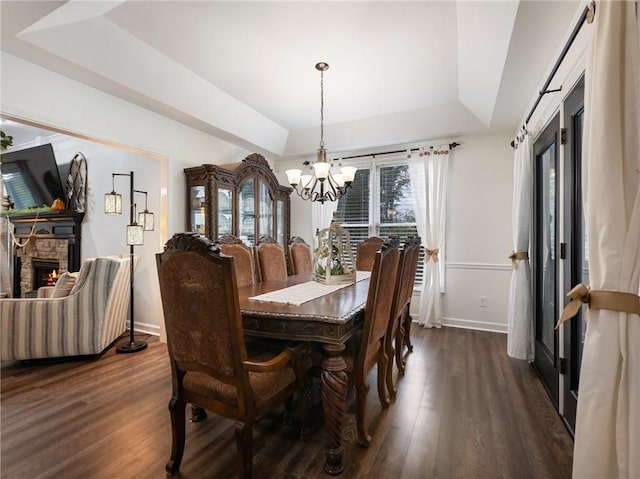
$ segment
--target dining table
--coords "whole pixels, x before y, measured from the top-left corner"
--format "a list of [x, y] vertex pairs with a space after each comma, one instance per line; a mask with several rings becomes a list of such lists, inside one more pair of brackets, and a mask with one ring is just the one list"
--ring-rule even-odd
[[347, 364], [344, 357], [346, 343], [362, 326], [369, 285], [368, 273], [358, 272], [357, 280], [349, 284], [327, 285], [314, 281], [311, 273], [295, 275], [282, 279], [255, 283], [237, 288], [245, 336], [292, 341], [305, 341], [320, 345], [323, 354], [320, 363], [320, 384], [325, 423], [326, 452], [325, 471], [332, 475], [338, 475], [344, 471], [343, 456], [342, 428], [346, 407], [348, 387]]

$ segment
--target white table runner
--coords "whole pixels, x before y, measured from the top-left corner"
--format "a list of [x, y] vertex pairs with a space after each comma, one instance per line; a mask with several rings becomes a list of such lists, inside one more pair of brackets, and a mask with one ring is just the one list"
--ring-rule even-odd
[[[308, 282], [303, 283], [249, 298], [249, 300], [258, 301], [280, 303], [295, 305], [300, 305], [304, 303], [341, 289], [350, 284], [328, 285], [313, 281]], [[356, 281], [360, 281], [369, 277], [371, 273], [366, 271], [356, 271]]]

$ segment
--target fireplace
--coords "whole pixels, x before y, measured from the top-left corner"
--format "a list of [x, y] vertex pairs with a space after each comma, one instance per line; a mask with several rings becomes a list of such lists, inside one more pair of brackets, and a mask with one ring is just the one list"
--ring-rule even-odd
[[14, 228], [14, 236], [21, 241], [24, 247], [14, 249], [13, 297], [28, 297], [40, 287], [48, 284], [47, 275], [56, 269], [58, 274], [68, 271], [73, 272], [79, 270], [81, 263], [80, 249], [81, 233], [81, 223], [85, 213], [64, 212], [42, 212], [36, 215], [14, 215], [8, 216]]
[[34, 272], [32, 276], [33, 283], [32, 288], [34, 291], [41, 287], [48, 286], [54, 286], [58, 278], [60, 266], [58, 261], [41, 260], [35, 259], [32, 262]]

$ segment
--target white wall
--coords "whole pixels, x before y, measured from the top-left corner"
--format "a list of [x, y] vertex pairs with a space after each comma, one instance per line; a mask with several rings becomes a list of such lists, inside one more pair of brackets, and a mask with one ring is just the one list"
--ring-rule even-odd
[[[89, 161], [89, 208], [83, 224], [82, 257], [128, 252], [124, 237], [124, 229], [129, 215], [108, 217], [102, 213], [102, 195], [111, 190], [111, 173], [135, 171], [135, 188], [150, 192], [149, 206], [156, 214], [158, 230], [145, 236], [145, 245], [135, 249], [141, 260], [135, 274], [136, 324], [163, 337], [162, 311], [153, 256], [173, 233], [184, 231], [186, 223], [186, 190], [183, 168], [204, 163], [231, 163], [243, 158], [250, 152], [230, 144], [26, 61], [2, 52], [0, 58], [2, 65], [2, 82], [0, 86], [0, 112], [11, 118], [38, 124], [57, 131], [67, 132], [77, 138], [67, 138], [54, 148], [57, 155], [69, 162], [75, 151], [82, 151]], [[125, 205], [128, 185], [125, 177], [116, 182], [116, 189], [124, 193]]]
[[[446, 258], [446, 292], [443, 296], [443, 322], [447, 325], [506, 332], [509, 289], [511, 273], [510, 262], [507, 258], [511, 251], [511, 217], [513, 162], [513, 151], [509, 144], [513, 135], [507, 133], [456, 138], [461, 145], [451, 151], [450, 162]], [[291, 203], [291, 234], [303, 236], [309, 242], [314, 237], [311, 222], [310, 204], [293, 193]], [[300, 167], [302, 160], [279, 161], [277, 174], [281, 183], [286, 183], [285, 169]], [[417, 316], [418, 298], [414, 297], [412, 304], [412, 315]], [[486, 296], [486, 307], [479, 307], [479, 296]]]
[[[506, 332], [509, 290], [511, 274], [511, 262], [507, 259], [512, 249], [511, 233], [513, 166], [513, 151], [509, 144], [512, 138], [509, 133], [463, 138], [459, 141], [462, 145], [453, 150], [450, 167], [446, 246], [446, 292], [443, 296], [443, 324]], [[479, 296], [486, 296], [486, 307], [480, 307]]]

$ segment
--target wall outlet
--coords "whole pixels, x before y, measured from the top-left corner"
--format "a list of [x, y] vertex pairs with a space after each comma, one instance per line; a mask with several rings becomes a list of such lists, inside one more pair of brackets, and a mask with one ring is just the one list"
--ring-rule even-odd
[[486, 308], [487, 306], [487, 297], [485, 296], [479, 296], [478, 299], [479, 299], [478, 306], [481, 307]]

